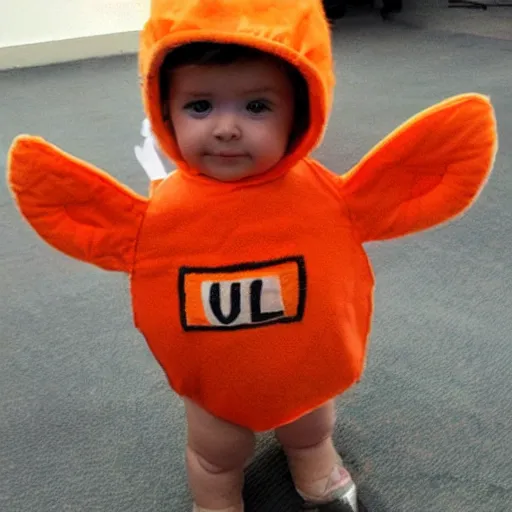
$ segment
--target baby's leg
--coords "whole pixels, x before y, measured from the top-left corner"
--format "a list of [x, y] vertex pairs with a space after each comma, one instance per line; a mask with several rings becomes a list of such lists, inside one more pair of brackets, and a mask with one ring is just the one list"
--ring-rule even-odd
[[254, 434], [250, 431], [217, 418], [189, 400], [185, 400], [188, 428], [187, 465], [189, 482], [195, 504], [194, 512], [208, 512], [212, 511], [233, 512], [243, 512], [242, 493], [245, 463], [253, 454], [255, 442]]
[[334, 446], [332, 437], [336, 420], [334, 400], [326, 404], [292, 423], [276, 429], [276, 436], [282, 445], [287, 457], [295, 486], [300, 494], [308, 500], [329, 500], [332, 492], [345, 484], [350, 475], [342, 468], [340, 458]]

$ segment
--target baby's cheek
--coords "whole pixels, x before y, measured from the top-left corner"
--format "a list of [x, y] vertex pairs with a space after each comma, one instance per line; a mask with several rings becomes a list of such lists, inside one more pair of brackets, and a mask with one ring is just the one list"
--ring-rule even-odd
[[180, 132], [176, 132], [176, 139], [181, 152], [184, 157], [187, 158], [193, 157], [200, 149], [203, 140], [200, 128], [196, 126], [192, 123], [187, 123], [182, 126]]
[[278, 152], [286, 146], [288, 135], [286, 126], [276, 120], [272, 120], [267, 123], [262, 123], [259, 136], [267, 151]]
[[194, 137], [194, 135], [198, 130], [199, 128], [197, 120], [194, 119], [187, 115], [181, 114], [173, 118], [173, 122], [177, 140], [181, 140], [184, 142]]

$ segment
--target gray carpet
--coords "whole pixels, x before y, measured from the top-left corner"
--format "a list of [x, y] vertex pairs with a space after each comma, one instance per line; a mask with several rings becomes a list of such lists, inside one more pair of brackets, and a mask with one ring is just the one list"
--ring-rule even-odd
[[[512, 510], [512, 313], [512, 148], [512, 42], [426, 28], [399, 19], [393, 24], [383, 24], [376, 18], [346, 19], [334, 29], [339, 82], [331, 124], [318, 158], [343, 173], [392, 128], [421, 109], [452, 94], [473, 90], [491, 95], [497, 110], [501, 143], [495, 171], [479, 202], [463, 219], [441, 229], [402, 240], [368, 246], [377, 276], [376, 312], [366, 374], [362, 382], [340, 400], [336, 442], [360, 486], [361, 493], [371, 512], [492, 512]], [[131, 322], [128, 286], [125, 278], [69, 260], [40, 242], [17, 214], [4, 184], [0, 186], [0, 510], [7, 512], [48, 511], [187, 512], [190, 506], [183, 463], [184, 429], [183, 410]], [[3, 162], [12, 137], [21, 131], [40, 134], [74, 154], [94, 162], [143, 194], [147, 188], [146, 178], [133, 156], [142, 114], [133, 56], [0, 73], [0, 158]], [[261, 436], [256, 459], [247, 472], [247, 512], [296, 512], [299, 506], [282, 455], [269, 436]]]

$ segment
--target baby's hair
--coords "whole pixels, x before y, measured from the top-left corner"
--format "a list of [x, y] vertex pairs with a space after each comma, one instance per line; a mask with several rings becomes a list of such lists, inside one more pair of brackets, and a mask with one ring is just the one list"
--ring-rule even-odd
[[170, 87], [170, 75], [172, 70], [183, 66], [194, 65], [200, 66], [213, 65], [223, 66], [239, 62], [244, 62], [270, 58], [275, 60], [288, 76], [295, 92], [294, 119], [293, 128], [290, 137], [290, 145], [297, 141], [307, 130], [309, 126], [309, 98], [307, 82], [298, 69], [286, 61], [280, 58], [251, 47], [235, 44], [204, 42], [196, 42], [183, 45], [169, 52], [165, 58], [160, 70], [160, 80], [161, 102], [165, 121], [169, 121], [168, 98]]

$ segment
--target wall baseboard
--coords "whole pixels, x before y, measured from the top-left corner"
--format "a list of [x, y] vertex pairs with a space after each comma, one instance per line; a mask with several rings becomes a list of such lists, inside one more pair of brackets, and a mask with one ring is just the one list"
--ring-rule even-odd
[[134, 31], [116, 33], [37, 43], [6, 47], [0, 47], [0, 70], [29, 67], [41, 66], [58, 63], [124, 54], [132, 54], [137, 53], [139, 44], [139, 31]]

